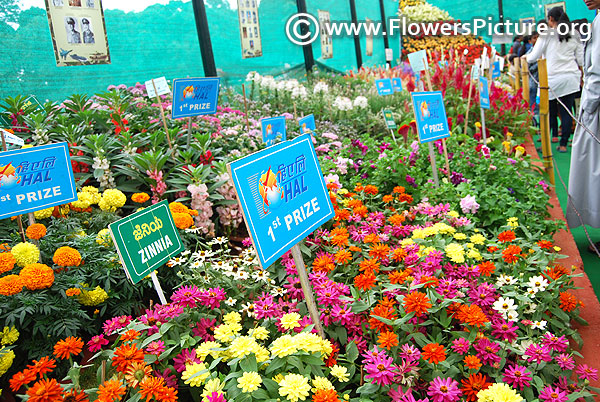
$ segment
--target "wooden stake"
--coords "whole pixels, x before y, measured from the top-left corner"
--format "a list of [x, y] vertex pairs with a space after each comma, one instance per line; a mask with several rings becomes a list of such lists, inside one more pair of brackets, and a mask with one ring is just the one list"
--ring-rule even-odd
[[467, 109], [465, 119], [465, 124], [464, 133], [466, 136], [467, 132], [469, 119], [470, 105], [471, 100], [472, 96], [473, 81], [472, 76], [470, 71], [469, 74], [469, 82], [470, 80], [469, 87]]
[[518, 92], [521, 87], [520, 84], [520, 65], [519, 58], [515, 58], [513, 62], [515, 69], [515, 92]]
[[248, 132], [250, 131], [248, 113], [248, 108], [246, 94], [245, 88], [245, 84], [242, 84], [242, 89], [244, 101], [245, 115], [247, 131]]
[[315, 301], [311, 284], [310, 284], [306, 268], [302, 256], [300, 246], [296, 245], [291, 248], [292, 255], [294, 260], [301, 284], [308, 310], [312, 321], [320, 336], [325, 339], [325, 335]]
[[293, 103], [294, 115], [294, 120], [297, 120], [298, 119], [297, 114], [297, 108], [295, 102]]
[[530, 101], [529, 92], [529, 73], [528, 64], [526, 59], [521, 59], [521, 70], [522, 80], [523, 94], [522, 92], [523, 97], [529, 105]]
[[429, 142], [428, 144], [430, 160], [432, 168], [434, 182], [436, 187], [439, 187], [439, 181], [436, 162], [435, 159], [435, 155], [433, 146], [432, 142]]
[[188, 120], [188, 128], [187, 145], [188, 150], [189, 148], [191, 143], [192, 131], [192, 117], [189, 117]]
[[548, 84], [547, 63], [545, 59], [539, 59], [538, 63], [539, 87], [540, 91], [540, 131], [542, 143], [543, 162], [545, 169], [549, 176], [549, 181], [554, 186], [555, 182], [554, 170], [550, 137], [549, 112], [549, 88]]
[[[445, 164], [448, 178], [450, 178], [450, 168], [448, 155], [447, 150], [446, 142], [446, 138], [442, 139], [443, 150], [445, 158]], [[433, 91], [429, 70], [427, 67], [425, 71], [427, 83], [429, 91]], [[434, 177], [435, 178], [437, 183], [437, 170]], [[439, 186], [439, 182], [437, 185]], [[431, 150], [433, 149], [432, 147]]]
[[161, 111], [161, 115], [163, 123], [164, 128], [166, 133], [167, 140], [169, 148], [172, 149], [172, 145], [171, 143], [170, 136], [167, 125], [164, 111], [162, 103], [159, 96], [157, 92], [157, 89], [153, 78], [152, 81], [151, 79], [153, 85], [156, 97], [156, 99], [159, 105]]

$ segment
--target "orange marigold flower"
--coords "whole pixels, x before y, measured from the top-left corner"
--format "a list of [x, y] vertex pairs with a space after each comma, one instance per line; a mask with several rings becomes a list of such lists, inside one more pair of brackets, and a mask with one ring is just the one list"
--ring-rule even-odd
[[419, 280], [417, 284], [425, 284], [423, 288], [435, 288], [439, 286], [439, 279], [435, 277], [424, 275], [419, 278]]
[[380, 306], [393, 310], [394, 306], [395, 308], [396, 303], [395, 299], [389, 299], [388, 297], [384, 297], [383, 299], [379, 301], [377, 305]]
[[129, 329], [120, 336], [120, 340], [123, 342], [126, 342], [135, 340], [140, 336], [140, 332], [137, 331], [133, 329]]
[[380, 269], [380, 264], [378, 260], [376, 259], [368, 259], [362, 261], [359, 266], [360, 266], [359, 270], [362, 272], [368, 273], [369, 272], [374, 273], [378, 273]]
[[515, 234], [513, 231], [509, 230], [502, 232], [498, 235], [498, 240], [503, 243], [510, 242], [514, 241], [516, 238]]
[[494, 273], [496, 268], [493, 262], [489, 261], [487, 261], [479, 264], [478, 265], [478, 269], [481, 275], [490, 277], [492, 273]]
[[474, 304], [469, 306], [467, 305], [461, 305], [458, 310], [456, 317], [461, 323], [466, 324], [473, 326], [479, 327], [484, 325], [489, 321], [487, 317], [480, 307]]
[[397, 248], [392, 251], [392, 260], [396, 262], [400, 262], [404, 260], [404, 259], [408, 254], [404, 249], [400, 248]]
[[48, 373], [52, 372], [56, 365], [56, 360], [52, 359], [47, 356], [45, 356], [38, 360], [33, 360], [33, 364], [26, 367], [31, 370], [36, 376], [39, 375], [40, 377]]
[[536, 243], [540, 248], [545, 249], [551, 250], [554, 247], [552, 242], [550, 241], [545, 240], [541, 240]]
[[173, 388], [164, 386], [166, 387], [161, 388], [158, 393], [155, 397], [156, 401], [165, 402], [176, 402], [178, 401], [177, 394], [177, 390]]
[[313, 270], [317, 272], [325, 272], [327, 273], [333, 271], [335, 268], [335, 264], [334, 257], [327, 253], [316, 258], [313, 262]]
[[521, 251], [522, 251], [521, 247], [515, 245], [511, 245], [506, 248], [506, 249], [502, 251], [503, 258], [506, 263], [513, 263], [517, 262], [520, 256]]
[[115, 350], [115, 352], [112, 363], [112, 366], [116, 367], [117, 371], [122, 372], [126, 370], [128, 366], [135, 362], [144, 362], [144, 354], [143, 350], [138, 349], [135, 344], [123, 344]]
[[463, 360], [464, 364], [465, 362], [465, 367], [470, 370], [475, 370], [479, 369], [482, 365], [481, 361], [477, 356], [473, 355], [467, 355]]
[[172, 214], [174, 219], [175, 225], [177, 228], [182, 230], [190, 228], [194, 223], [193, 218], [187, 213], [180, 213], [176, 212]]
[[358, 252], [362, 251], [362, 249], [356, 246], [350, 246], [350, 249], [349, 247], [350, 252]]
[[378, 244], [373, 244], [369, 252], [369, 256], [375, 258], [379, 260], [383, 260], [387, 259], [390, 251], [390, 247], [388, 245], [381, 243], [376, 243]]
[[405, 192], [405, 188], [402, 186], [397, 186], [393, 188], [393, 193], [398, 194], [406, 193]]
[[388, 331], [380, 333], [380, 334], [378, 338], [378, 343], [380, 347], [389, 350], [393, 347], [398, 345], [399, 344], [397, 335], [395, 333]]
[[373, 185], [368, 185], [364, 187], [364, 193], [372, 195], [377, 195], [378, 193], [379, 192], [377, 187]]
[[54, 281], [54, 271], [45, 264], [34, 263], [25, 266], [20, 272], [19, 275], [22, 279], [24, 286], [31, 290], [36, 290], [45, 289], [51, 287]]
[[560, 292], [559, 298], [560, 302], [560, 305], [559, 305], [562, 310], [566, 312], [570, 312], [574, 310], [578, 307], [578, 301], [576, 297], [570, 293], [568, 292]]
[[375, 275], [371, 272], [366, 272], [355, 277], [354, 279], [354, 283], [357, 289], [364, 291], [370, 290], [374, 285], [376, 280], [376, 279]]
[[397, 227], [402, 226], [402, 223], [405, 222], [405, 218], [406, 219], [403, 215], [395, 214], [388, 218], [389, 223]]
[[416, 316], [420, 316], [425, 315], [432, 306], [428, 297], [424, 292], [415, 291], [408, 294], [404, 297], [403, 304], [405, 310], [407, 314], [414, 312]]
[[135, 193], [131, 196], [131, 200], [136, 203], [144, 203], [150, 199], [150, 196], [146, 193]]
[[0, 278], [0, 295], [8, 296], [16, 294], [22, 291], [24, 285], [23, 280], [19, 275], [8, 275]]
[[378, 332], [383, 331], [391, 331], [392, 327], [380, 321], [377, 317], [386, 318], [384, 319], [396, 320], [397, 316], [394, 309], [386, 306], [378, 305], [371, 310], [371, 316], [369, 319], [369, 324], [370, 328]]
[[28, 389], [26, 393], [29, 397], [28, 402], [59, 402], [63, 401], [63, 397], [64, 391], [60, 384], [54, 379], [41, 379]]
[[352, 254], [346, 250], [342, 249], [337, 252], [334, 256], [336, 263], [341, 264], [345, 264], [352, 260]]
[[477, 395], [480, 391], [486, 389], [492, 385], [492, 383], [488, 381], [488, 377], [480, 373], [472, 374], [466, 379], [461, 380], [462, 385], [461, 389], [466, 398], [468, 402], [473, 402], [478, 400]]
[[422, 358], [430, 363], [435, 364], [445, 361], [446, 357], [446, 352], [444, 346], [440, 345], [437, 343], [429, 343], [423, 347]]
[[395, 198], [391, 195], [387, 195], [383, 196], [383, 199], [382, 199], [384, 203], [389, 203], [393, 201], [394, 199]]
[[38, 240], [42, 238], [47, 234], [47, 230], [44, 224], [36, 223], [31, 225], [26, 229], [26, 234], [28, 238], [34, 240]]
[[5, 252], [7, 252], [11, 250], [11, 247], [7, 244], [9, 243], [3, 243], [1, 244], [0, 245], [0, 253]]
[[375, 243], [380, 242], [380, 239], [378, 235], [374, 234], [370, 234], [366, 235], [363, 241], [366, 244], [371, 243]]
[[333, 236], [349, 236], [349, 233], [347, 228], [343, 227], [339, 227], [332, 230], [331, 229], [330, 235]]
[[333, 236], [331, 242], [334, 246], [341, 247], [348, 246], [349, 244], [348, 236], [346, 235], [335, 235], [337, 236]]
[[55, 345], [53, 354], [59, 358], [63, 359], [67, 359], [71, 357], [71, 355], [75, 356], [79, 354], [82, 350], [84, 343], [79, 337], [68, 337], [63, 340], [58, 341]]
[[3, 252], [1, 253], [0, 254], [0, 274], [3, 273], [7, 272], [13, 269], [16, 262], [15, 258], [11, 252]]
[[172, 213], [182, 213], [189, 214], [189, 208], [181, 203], [177, 202], [171, 202], [169, 205], [169, 209], [170, 209]]
[[409, 204], [413, 203], [414, 200], [412, 196], [408, 194], [400, 194], [398, 198], [399, 201], [402, 202]]
[[142, 398], [146, 397], [146, 402], [153, 398], [157, 399], [160, 394], [165, 386], [163, 377], [157, 377], [147, 376], [140, 382], [139, 387], [140, 387], [139, 392]]
[[36, 373], [32, 370], [26, 369], [13, 375], [9, 381], [9, 385], [12, 391], [16, 392], [22, 387], [36, 380]]
[[407, 278], [410, 274], [405, 271], [393, 271], [388, 274], [388, 280], [389, 278], [391, 284], [400, 284], [405, 282]]
[[337, 393], [335, 389], [331, 389], [323, 390], [325, 389], [320, 389], [315, 392], [313, 396], [313, 402], [340, 402], [340, 400]]
[[122, 383], [117, 380], [109, 380], [104, 382], [104, 384], [100, 385], [97, 393], [98, 397], [97, 402], [107, 402], [120, 401], [126, 390]]
[[54, 254], [53, 258], [53, 262], [57, 265], [63, 267], [71, 267], [80, 266], [82, 259], [81, 254], [76, 249], [66, 246], [64, 246], [57, 249]]
[[78, 390], [72, 389], [64, 395], [63, 401], [66, 402], [89, 402], [89, 400], [88, 395], [82, 390]]
[[361, 217], [366, 217], [368, 213], [368, 209], [366, 206], [362, 205], [353, 209], [353, 213], [356, 215], [363, 216]]
[[70, 297], [75, 296], [77, 296], [81, 294], [81, 289], [77, 288], [70, 288], [65, 291], [66, 295]]
[[335, 220], [338, 221], [343, 221], [347, 220], [350, 216], [351, 215], [350, 211], [349, 211], [345, 209], [336, 209], [335, 212]]
[[354, 191], [358, 193], [358, 192], [362, 192], [364, 189], [364, 188], [361, 183], [357, 183], [355, 187]]
[[362, 201], [358, 199], [353, 199], [348, 201], [348, 207], [353, 209], [358, 207], [362, 207], [364, 205]]

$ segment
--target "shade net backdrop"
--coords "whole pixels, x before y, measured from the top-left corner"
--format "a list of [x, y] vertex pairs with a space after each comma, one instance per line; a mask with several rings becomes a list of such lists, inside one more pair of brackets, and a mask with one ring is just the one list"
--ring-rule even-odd
[[[164, 75], [168, 79], [200, 76], [204, 75], [192, 4], [190, 1], [161, 1], [167, 4], [153, 4], [138, 12], [128, 12], [106, 6], [104, 12], [111, 59], [111, 65], [56, 67], [48, 23], [43, 0], [29, 0], [33, 7], [22, 8], [23, 0], [0, 0], [0, 97], [34, 94], [42, 101], [47, 100], [60, 101], [74, 93], [92, 94], [106, 89], [108, 85], [124, 84], [128, 86]], [[297, 12], [295, 0], [261, 0], [259, 11], [263, 48], [263, 57], [242, 60], [236, 1], [205, 0], [208, 21], [217, 69], [225, 84], [235, 85], [241, 83], [249, 71], [275, 75], [285, 74], [301, 79], [305, 74], [302, 48], [290, 42], [285, 33], [285, 25], [289, 17]], [[494, 16], [497, 21], [498, 0], [432, 0], [432, 4], [448, 11], [452, 17], [466, 21], [474, 17]], [[312, 44], [315, 60], [320, 66], [341, 72], [356, 68], [356, 58], [353, 38], [347, 36], [333, 38], [333, 59], [322, 60], [319, 40]], [[308, 13], [316, 16], [319, 9], [330, 11], [331, 21], [351, 21], [349, 0], [306, 0]], [[504, 14], [508, 18], [543, 17], [545, 1], [530, 1], [504, 0]], [[384, 40], [381, 36], [373, 38], [373, 56], [366, 56], [366, 38], [363, 33], [360, 39], [363, 64], [368, 66], [385, 64]], [[379, 0], [355, 0], [358, 20], [381, 21]], [[570, 18], [593, 18], [594, 14], [587, 10], [582, 0], [565, 1]], [[398, 1], [384, 0], [385, 13], [388, 18], [398, 16]], [[396, 61], [400, 50], [400, 37], [396, 36], [388, 39]]]

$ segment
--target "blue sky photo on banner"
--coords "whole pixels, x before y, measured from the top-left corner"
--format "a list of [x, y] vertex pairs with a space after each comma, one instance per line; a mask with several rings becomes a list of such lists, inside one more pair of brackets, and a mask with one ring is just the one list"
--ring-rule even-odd
[[217, 110], [218, 99], [220, 83], [220, 78], [187, 78], [183, 79], [175, 79], [173, 82], [173, 94], [172, 117], [174, 119], [202, 115], [215, 114]]
[[78, 200], [67, 143], [58, 143], [41, 146], [4, 152], [0, 153], [0, 219], [57, 206]]
[[379, 95], [381, 96], [390, 95], [394, 93], [394, 91], [391, 79], [387, 78], [389, 79], [381, 79], [375, 80], [375, 84]]
[[479, 79], [479, 85], [480, 103], [480, 107], [484, 109], [490, 109], [489, 87], [487, 78], [480, 76]]
[[300, 129], [300, 133], [303, 134], [307, 134], [312, 133], [314, 136], [316, 128], [316, 124], [315, 119], [313, 114], [311, 114], [299, 120]]
[[415, 119], [417, 124], [420, 143], [425, 143], [449, 137], [450, 132], [442, 94], [439, 90], [432, 92], [416, 92], [412, 93], [413, 108], [415, 113]]
[[403, 89], [402, 84], [402, 80], [399, 78], [393, 78], [392, 81], [393, 91], [396, 92], [402, 92]]
[[294, 140], [278, 144], [232, 163], [228, 166], [245, 220], [247, 226], [263, 268], [268, 267], [286, 252], [328, 220], [334, 216], [334, 211], [318, 160], [312, 142], [312, 135], [303, 135]]
[[280, 141], [286, 141], [286, 120], [284, 116], [280, 116], [278, 117], [261, 119], [261, 123], [263, 142], [268, 146], [272, 146], [275, 142], [278, 137]]

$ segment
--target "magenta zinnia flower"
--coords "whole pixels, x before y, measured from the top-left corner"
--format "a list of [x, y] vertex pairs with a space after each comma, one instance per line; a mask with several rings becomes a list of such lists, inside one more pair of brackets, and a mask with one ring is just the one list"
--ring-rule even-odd
[[496, 343], [491, 341], [486, 338], [481, 338], [478, 342], [474, 344], [474, 348], [477, 352], [477, 356], [481, 361], [484, 364], [492, 365], [501, 361], [501, 357], [497, 354], [501, 347]]
[[540, 400], [546, 402], [565, 402], [569, 400], [567, 392], [562, 391], [558, 388], [553, 388], [550, 384], [543, 389], [539, 396]]
[[195, 328], [192, 329], [193, 335], [196, 337], [200, 337], [206, 342], [210, 341], [214, 341], [214, 331], [216, 320], [214, 319], [201, 318], [198, 321]]
[[401, 348], [401, 353], [400, 351], [399, 356], [408, 362], [412, 362], [420, 360], [421, 354], [420, 350], [413, 345], [405, 344], [403, 344]]
[[577, 367], [576, 372], [577, 376], [581, 379], [592, 381], [597, 381], [598, 379], [598, 370], [590, 367], [586, 364], [581, 364]]
[[567, 339], [564, 335], [559, 337], [548, 332], [543, 336], [541, 341], [543, 345], [549, 348], [550, 350], [558, 352], [565, 352], [567, 349], [569, 343]]
[[186, 370], [185, 366], [193, 363], [200, 363], [201, 361], [197, 356], [195, 349], [182, 349], [180, 354], [176, 356], [173, 360], [173, 364], [176, 371], [180, 373]]
[[215, 309], [219, 307], [221, 302], [226, 299], [226, 294], [223, 288], [212, 288], [207, 290], [202, 291], [202, 296], [201, 294], [200, 300], [201, 304], [211, 309]]
[[102, 347], [108, 344], [109, 342], [108, 340], [104, 338], [104, 335], [100, 334], [102, 335], [97, 335], [91, 338], [91, 340], [87, 343], [89, 351], [93, 353], [94, 353], [102, 349]]
[[185, 286], [179, 289], [171, 296], [171, 300], [176, 303], [182, 306], [194, 308], [200, 300], [202, 295], [202, 293], [197, 286], [193, 285], [194, 286]]
[[492, 336], [503, 340], [512, 343], [517, 337], [517, 333], [518, 327], [511, 321], [506, 321], [502, 319], [495, 321], [492, 325]]
[[430, 384], [428, 390], [428, 395], [432, 400], [434, 402], [455, 402], [460, 398], [461, 392], [458, 387], [458, 382], [451, 378], [447, 378], [443, 379], [440, 377], [436, 377]]
[[534, 343], [527, 348], [523, 356], [528, 356], [527, 361], [530, 362], [540, 363], [543, 362], [548, 362], [552, 360], [549, 349], [547, 347]]
[[571, 370], [575, 367], [575, 363], [573, 358], [569, 355], [564, 353], [562, 353], [555, 357], [556, 364], [557, 363], [562, 370]]
[[532, 378], [532, 374], [525, 366], [515, 365], [506, 369], [504, 373], [503, 381], [508, 384], [518, 389], [522, 390], [526, 387], [530, 386]]
[[227, 402], [227, 401], [224, 396], [223, 393], [217, 391], [213, 391], [212, 393], [207, 396], [207, 398], [208, 402]]
[[165, 351], [165, 345], [164, 341], [157, 340], [159, 341], [154, 341], [149, 344], [146, 349], [146, 353], [152, 354], [158, 356]]
[[451, 349], [457, 353], [462, 354], [467, 354], [470, 348], [470, 342], [466, 339], [461, 337], [461, 338], [456, 339], [452, 342]]
[[172, 387], [170, 388], [178, 389], [178, 381], [177, 377], [173, 374], [172, 373], [171, 369], [167, 368], [163, 371], [155, 370], [154, 372], [154, 376], [157, 377], [163, 378], [167, 387]]
[[382, 354], [374, 358], [372, 363], [365, 365], [365, 371], [369, 374], [365, 375], [365, 379], [372, 379], [374, 383], [385, 386], [393, 383], [395, 375], [395, 368], [392, 364], [394, 360], [390, 357], [383, 353]]

